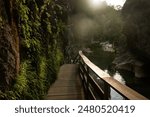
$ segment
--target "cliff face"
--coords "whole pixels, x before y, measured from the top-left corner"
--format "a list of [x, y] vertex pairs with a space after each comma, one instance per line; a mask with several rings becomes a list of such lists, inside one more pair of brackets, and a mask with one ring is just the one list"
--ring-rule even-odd
[[150, 1], [148, 0], [127, 0], [124, 6], [123, 7], [122, 11], [124, 18], [125, 23], [124, 26], [124, 32], [127, 38], [127, 40], [128, 46], [133, 53], [134, 53], [142, 60], [149, 63], [150, 57], [150, 21]]
[[67, 44], [66, 33], [67, 27], [68, 9], [70, 10], [68, 1], [44, 0], [0, 0], [0, 99], [42, 99], [50, 85], [55, 79], [60, 65], [63, 63], [65, 51], [65, 48]]
[[13, 0], [9, 1], [10, 0], [0, 0], [0, 89], [4, 90], [8, 89], [11, 85], [12, 84], [12, 80], [15, 79], [16, 76], [19, 70], [19, 43], [18, 30], [16, 24], [16, 22], [14, 16], [13, 10], [14, 10], [12, 6], [13, 6]]

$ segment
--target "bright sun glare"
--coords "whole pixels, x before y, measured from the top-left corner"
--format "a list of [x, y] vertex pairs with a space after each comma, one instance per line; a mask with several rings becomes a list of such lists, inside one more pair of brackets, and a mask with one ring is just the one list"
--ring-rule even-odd
[[123, 6], [123, 5], [126, 0], [90, 0], [90, 4], [91, 2], [92, 7], [96, 7], [100, 6], [100, 4], [104, 1], [106, 1], [107, 4], [117, 6], [115, 5], [119, 5]]
[[101, 2], [101, 0], [92, 0], [93, 5], [99, 5]]
[[92, 8], [96, 9], [99, 8], [99, 7], [103, 1], [106, 1], [104, 0], [89, 0], [89, 3], [91, 7]]
[[105, 0], [108, 4], [115, 5], [113, 6], [119, 5], [123, 6], [123, 4], [124, 4], [126, 0]]
[[102, 1], [103, 0], [91, 0], [91, 4], [94, 8], [95, 7], [101, 6], [100, 5]]

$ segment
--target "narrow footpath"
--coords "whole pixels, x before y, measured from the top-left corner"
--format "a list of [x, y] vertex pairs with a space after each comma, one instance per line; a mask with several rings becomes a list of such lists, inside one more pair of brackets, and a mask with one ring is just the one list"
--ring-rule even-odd
[[50, 88], [48, 92], [48, 94], [46, 98], [48, 100], [80, 100], [84, 99], [82, 87], [82, 85], [79, 78], [78, 69], [78, 65], [74, 64], [63, 64], [65, 65], [61, 66], [60, 71], [59, 69], [58, 77], [55, 82]]

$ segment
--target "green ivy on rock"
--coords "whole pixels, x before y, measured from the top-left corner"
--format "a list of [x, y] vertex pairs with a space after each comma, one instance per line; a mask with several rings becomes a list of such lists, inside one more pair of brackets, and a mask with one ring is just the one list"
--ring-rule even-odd
[[18, 24], [20, 39], [20, 56], [21, 60], [20, 67], [20, 72], [17, 77], [12, 88], [12, 90], [4, 92], [0, 92], [0, 98], [3, 99], [43, 99], [46, 94], [49, 87], [55, 80], [60, 66], [63, 62], [64, 58], [63, 47], [65, 40], [64, 34], [66, 26], [65, 20], [63, 18], [61, 14], [62, 14], [66, 11], [64, 6], [61, 6], [61, 4], [57, 4], [54, 0], [16, 0], [16, 5], [18, 20]]

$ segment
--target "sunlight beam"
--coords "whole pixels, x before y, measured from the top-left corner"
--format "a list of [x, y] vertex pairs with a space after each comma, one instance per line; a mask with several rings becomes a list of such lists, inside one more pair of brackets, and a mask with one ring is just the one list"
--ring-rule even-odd
[[91, 0], [93, 5], [95, 6], [99, 6], [101, 4], [102, 0]]
[[103, 2], [106, 0], [88, 0], [89, 5], [93, 10], [97, 10], [98, 9], [102, 6], [103, 6]]

